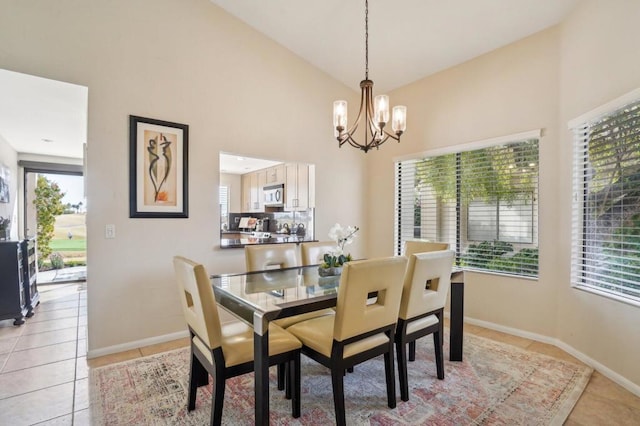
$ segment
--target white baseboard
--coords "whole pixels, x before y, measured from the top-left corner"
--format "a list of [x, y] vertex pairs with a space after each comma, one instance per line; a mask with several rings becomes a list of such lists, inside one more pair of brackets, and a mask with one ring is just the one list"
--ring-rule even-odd
[[[597, 371], [635, 395], [640, 397], [640, 386], [595, 360], [562, 341], [558, 339], [530, 332], [493, 323], [468, 317], [463, 319], [467, 323], [525, 338], [536, 341], [553, 345], [563, 350]], [[445, 317], [449, 317], [449, 313], [445, 313]]]
[[139, 340], [93, 350], [89, 350], [87, 354], [87, 359], [90, 359], [98, 357], [140, 348], [146, 346], [168, 342], [174, 340], [180, 339], [185, 337], [189, 337], [189, 331], [187, 330], [154, 337]]

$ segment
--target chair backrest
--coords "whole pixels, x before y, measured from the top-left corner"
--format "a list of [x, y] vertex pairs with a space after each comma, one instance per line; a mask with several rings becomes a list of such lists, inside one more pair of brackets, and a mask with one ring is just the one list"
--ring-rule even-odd
[[[402, 278], [405, 272], [407, 261], [406, 257], [400, 256], [348, 262], [344, 265], [338, 290], [335, 323], [334, 328], [334, 339], [341, 341], [397, 322], [402, 290]], [[377, 297], [374, 303], [368, 303], [369, 294], [377, 291]]]
[[324, 254], [337, 251], [337, 247], [335, 242], [326, 241], [324, 242], [312, 242], [302, 243], [300, 246], [301, 250], [302, 264], [303, 266], [321, 264], [324, 260]]
[[424, 240], [407, 240], [405, 242], [403, 255], [409, 258], [413, 254], [426, 252], [448, 250], [449, 248], [449, 243], [441, 242], [436, 242]]
[[414, 254], [409, 259], [404, 280], [401, 303], [398, 317], [405, 320], [444, 307], [450, 286], [451, 270], [454, 262], [454, 252], [447, 250]]
[[297, 244], [291, 243], [283, 244], [249, 245], [245, 246], [245, 259], [247, 272], [259, 271], [271, 269], [277, 269], [295, 267], [300, 266], [299, 253]]
[[209, 348], [214, 349], [221, 345], [221, 328], [219, 316], [211, 282], [204, 266], [183, 257], [176, 256], [173, 260], [175, 274], [185, 319], [189, 326], [202, 342], [206, 344]]

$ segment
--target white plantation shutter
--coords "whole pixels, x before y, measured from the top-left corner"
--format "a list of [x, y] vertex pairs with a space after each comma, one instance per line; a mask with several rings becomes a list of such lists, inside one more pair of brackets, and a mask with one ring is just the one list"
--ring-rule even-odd
[[456, 264], [465, 268], [537, 277], [538, 265], [537, 241], [538, 138], [530, 138], [505, 141], [502, 137], [501, 142], [478, 149], [467, 149], [442, 155], [425, 156], [396, 162], [396, 199], [395, 252], [400, 255], [405, 241], [412, 239], [424, 239], [449, 243], [452, 250], [456, 251]]
[[219, 201], [221, 218], [221, 222], [224, 224], [227, 220], [229, 209], [229, 205], [228, 186], [219, 186]]
[[640, 302], [640, 101], [631, 102], [621, 107], [614, 105], [622, 101], [614, 101], [603, 114], [601, 108], [598, 116], [570, 123], [574, 136], [574, 170], [573, 174], [574, 188], [572, 218], [572, 285], [606, 295], [636, 303]]

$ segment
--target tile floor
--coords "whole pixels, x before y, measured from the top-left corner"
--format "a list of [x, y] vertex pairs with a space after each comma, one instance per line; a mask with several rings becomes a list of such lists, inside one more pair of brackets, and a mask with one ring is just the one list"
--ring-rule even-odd
[[[86, 361], [86, 296], [85, 283], [40, 286], [41, 302], [36, 309], [36, 314], [20, 327], [13, 326], [12, 320], [0, 321], [0, 424], [15, 425], [89, 425], [88, 371], [92, 368], [186, 346], [189, 339], [183, 339], [124, 352]], [[640, 399], [595, 371], [583, 395], [564, 425], [570, 426], [609, 425], [640, 425]], [[553, 346], [468, 324], [464, 331], [563, 359], [579, 362], [569, 354]]]

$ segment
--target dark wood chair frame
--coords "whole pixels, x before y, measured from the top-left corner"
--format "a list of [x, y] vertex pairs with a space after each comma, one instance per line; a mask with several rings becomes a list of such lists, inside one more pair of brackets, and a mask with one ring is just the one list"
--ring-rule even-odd
[[[415, 361], [415, 356], [416, 340], [429, 334], [433, 334], [437, 374], [438, 379], [444, 379], [443, 344], [443, 336], [444, 332], [443, 319], [444, 308], [441, 308], [430, 312], [422, 314], [407, 320], [402, 319], [398, 319], [398, 323], [395, 336], [395, 340], [400, 388], [401, 401], [409, 401], [407, 362], [407, 343], [409, 346], [409, 361]], [[410, 334], [406, 333], [408, 324], [414, 321], [431, 315], [435, 315], [438, 319], [438, 323]]]
[[[221, 425], [226, 379], [249, 373], [254, 371], [254, 360], [226, 368], [224, 356], [221, 346], [211, 351], [211, 356], [214, 361], [214, 366], [212, 366], [206, 356], [193, 342], [194, 332], [189, 328], [191, 336], [191, 357], [188, 402], [188, 412], [195, 409], [197, 387], [209, 385], [209, 374], [214, 378], [214, 386], [212, 398], [211, 420], [210, 425], [215, 426]], [[296, 418], [300, 417], [300, 388], [301, 384], [300, 359], [300, 349], [269, 356], [269, 366], [282, 364], [287, 366], [287, 389], [286, 398], [292, 400], [292, 416]]]
[[[336, 421], [337, 426], [346, 426], [346, 419], [344, 397], [344, 378], [345, 370], [353, 370], [353, 366], [361, 363], [380, 355], [384, 355], [385, 369], [385, 377], [387, 390], [388, 408], [396, 408], [396, 398], [393, 348], [394, 344], [394, 331], [396, 327], [396, 323], [341, 341], [334, 340], [330, 358], [304, 345], [301, 352], [331, 370], [332, 384]], [[382, 332], [389, 336], [389, 342], [375, 347], [345, 359], [343, 355], [345, 346]]]

